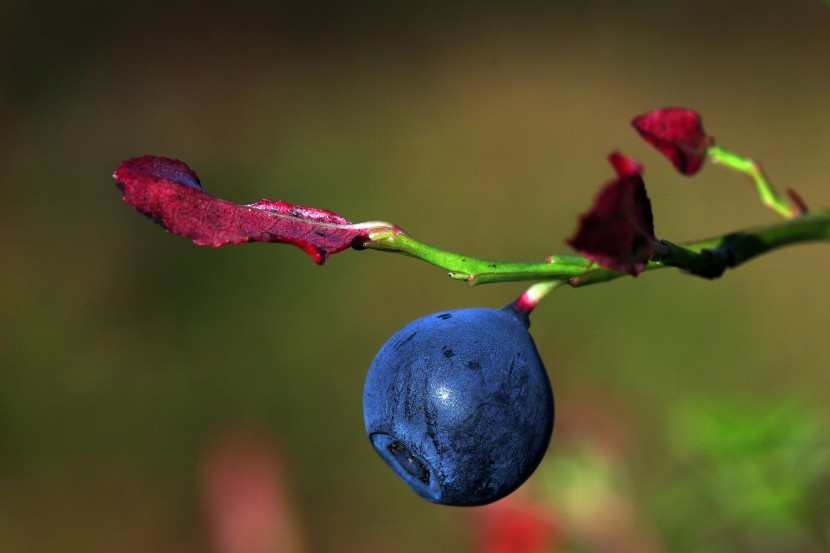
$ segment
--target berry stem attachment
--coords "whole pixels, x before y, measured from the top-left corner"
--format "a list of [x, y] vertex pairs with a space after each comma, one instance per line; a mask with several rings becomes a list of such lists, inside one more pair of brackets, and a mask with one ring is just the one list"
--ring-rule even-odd
[[518, 314], [526, 318], [540, 304], [543, 299], [555, 289], [567, 281], [557, 280], [548, 280], [535, 283], [522, 293], [511, 305], [511, 309]]
[[707, 148], [707, 155], [713, 163], [717, 163], [748, 176], [753, 182], [762, 202], [783, 217], [789, 219], [802, 215], [806, 212], [805, 206], [799, 201], [791, 201], [794, 199], [781, 194], [771, 183], [764, 174], [760, 164], [751, 159], [741, 156], [714, 145]]

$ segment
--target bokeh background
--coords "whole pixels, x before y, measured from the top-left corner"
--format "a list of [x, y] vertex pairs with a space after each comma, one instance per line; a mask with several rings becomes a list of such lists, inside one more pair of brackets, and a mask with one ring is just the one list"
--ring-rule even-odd
[[377, 349], [401, 325], [432, 311], [469, 306], [503, 306], [523, 290], [519, 283], [466, 287], [424, 263], [378, 252], [343, 252], [318, 268], [300, 250], [279, 244], [202, 249], [151, 224], [123, 203], [110, 175], [122, 159], [150, 153], [183, 159], [199, 173], [208, 192], [244, 204], [266, 197], [334, 210], [354, 221], [388, 219], [425, 242], [487, 258], [527, 261], [569, 251], [563, 242], [611, 172], [605, 156], [616, 148], [643, 161], [659, 238], [692, 240], [774, 220], [742, 177], [711, 166], [692, 179], [681, 177], [627, 125], [632, 116], [657, 107], [679, 105], [697, 109], [720, 145], [761, 160], [778, 186], [795, 188], [812, 206], [830, 205], [830, 8], [821, 0], [500, 2], [141, 2], [0, 1], [0, 552], [156, 551], [169, 553], [556, 551], [825, 551], [829, 549], [830, 389], [830, 251], [826, 244], [805, 245], [766, 255], [712, 283], [666, 270], [585, 289], [556, 291], [535, 313], [532, 330], [558, 397], [556, 430], [545, 463], [512, 501], [532, 505], [548, 534], [497, 542], [488, 509], [450, 509], [425, 503], [404, 487], [371, 449], [362, 429], [362, 379]]

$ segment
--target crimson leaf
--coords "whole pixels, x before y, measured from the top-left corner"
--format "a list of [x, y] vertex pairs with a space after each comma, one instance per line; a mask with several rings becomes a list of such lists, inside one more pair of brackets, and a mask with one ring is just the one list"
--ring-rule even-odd
[[316, 263], [323, 264], [329, 255], [353, 246], [358, 246], [368, 239], [368, 231], [380, 225], [355, 225], [338, 215], [326, 210], [299, 206], [280, 201], [264, 200], [248, 205], [240, 205], [214, 197], [203, 190], [197, 174], [181, 161], [157, 156], [144, 156], [124, 161], [113, 174], [126, 202], [135, 209], [174, 234], [191, 238], [195, 244], [215, 247], [254, 241], [287, 243], [296, 245], [309, 254]]
[[692, 110], [681, 108], [664, 108], [641, 115], [632, 120], [632, 124], [642, 137], [668, 158], [680, 173], [689, 176], [693, 175], [700, 170], [706, 157], [706, 150], [715, 141], [704, 132], [699, 114]]
[[606, 184], [597, 196], [590, 211], [581, 216], [577, 232], [566, 242], [581, 254], [605, 268], [628, 273], [635, 276], [641, 272], [654, 252], [655, 239], [651, 207], [642, 176], [643, 169], [638, 162], [615, 151], [608, 158], [618, 174], [618, 178]]

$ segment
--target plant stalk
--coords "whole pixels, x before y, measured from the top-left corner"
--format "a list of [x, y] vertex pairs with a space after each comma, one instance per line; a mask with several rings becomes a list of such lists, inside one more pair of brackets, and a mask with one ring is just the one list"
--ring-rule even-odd
[[[416, 240], [397, 228], [383, 227], [369, 232], [369, 240], [363, 244], [363, 248], [399, 253], [422, 260], [446, 270], [451, 278], [465, 281], [471, 285], [499, 282], [538, 281], [554, 280], [566, 282], [576, 287], [614, 280], [628, 274], [605, 269], [581, 256], [553, 256], [544, 261], [512, 262], [485, 260], [440, 249]], [[695, 275], [710, 278], [720, 277], [726, 269], [736, 267], [762, 254], [785, 246], [812, 241], [830, 240], [830, 211], [816, 211], [785, 219], [773, 224], [749, 228], [710, 239], [677, 245], [667, 241], [660, 241], [666, 247], [653, 257], [645, 270], [674, 267]]]

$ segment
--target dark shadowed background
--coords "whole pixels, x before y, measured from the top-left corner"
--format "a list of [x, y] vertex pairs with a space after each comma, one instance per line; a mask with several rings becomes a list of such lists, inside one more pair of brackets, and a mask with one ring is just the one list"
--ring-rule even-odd
[[[720, 145], [760, 160], [775, 184], [796, 189], [810, 205], [830, 205], [830, 7], [818, 0], [511, 2], [233, 2], [45, 2], [4, 0], [0, 10], [0, 552], [261, 552], [220, 545], [211, 485], [211, 454], [226, 435], [265, 447], [279, 468], [296, 537], [289, 549], [308, 552], [478, 552], [471, 535], [476, 511], [433, 506], [416, 497], [383, 465], [364, 436], [361, 406], [363, 377], [378, 347], [402, 325], [429, 312], [460, 307], [505, 305], [524, 289], [517, 283], [468, 288], [422, 262], [377, 252], [342, 252], [318, 268], [300, 250], [282, 245], [200, 248], [147, 222], [123, 203], [111, 175], [122, 159], [149, 153], [182, 159], [197, 171], [208, 192], [243, 204], [266, 198], [331, 209], [354, 221], [382, 219], [399, 224], [419, 240], [489, 259], [532, 260], [570, 251], [564, 243], [602, 183], [614, 175], [605, 157], [616, 148], [644, 162], [658, 237], [681, 242], [775, 220], [744, 178], [709, 166], [693, 179], [680, 176], [628, 126], [630, 118], [650, 109], [677, 105], [697, 109]], [[604, 453], [628, 483], [618, 490], [638, 527], [665, 551], [822, 551], [828, 519], [830, 340], [830, 247], [817, 243], [766, 255], [712, 283], [665, 270], [586, 289], [557, 291], [535, 312], [532, 331], [555, 388], [558, 420], [547, 460], [522, 492], [543, 498], [552, 513], [564, 512], [558, 551], [626, 551], [623, 539], [602, 546], [572, 529], [574, 501], [592, 496], [556, 459], [573, 459], [574, 442]], [[801, 499], [772, 538], [743, 530], [753, 514], [728, 510], [697, 535], [701, 511], [718, 512], [689, 480], [705, 470], [684, 447], [698, 440], [711, 405], [741, 432], [769, 413], [787, 410], [782, 440], [811, 431], [793, 455], [772, 461], [783, 475], [804, 474], [805, 450], [817, 477], [797, 489]], [[729, 476], [713, 487], [726, 498], [745, 494]]]

